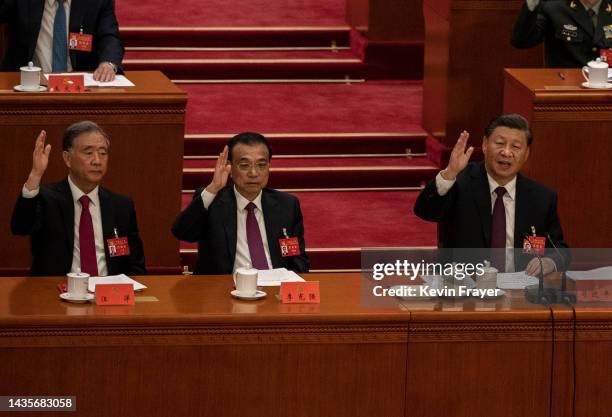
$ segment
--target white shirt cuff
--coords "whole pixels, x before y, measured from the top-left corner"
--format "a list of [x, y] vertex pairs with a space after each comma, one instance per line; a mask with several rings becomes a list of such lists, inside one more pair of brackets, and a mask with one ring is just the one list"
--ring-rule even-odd
[[530, 11], [534, 11], [538, 5], [540, 1], [541, 0], [526, 0], [527, 6]]
[[204, 189], [201, 194], [201, 196], [204, 206], [205, 209], [209, 209], [208, 208], [215, 198], [216, 194], [211, 193]]
[[25, 198], [32, 198], [36, 197], [39, 193], [39, 188], [37, 188], [34, 190], [30, 190], [24, 185], [22, 188], [22, 197]]
[[456, 181], [456, 179], [451, 180], [447, 180], [442, 177], [441, 172], [439, 172], [435, 178], [436, 184], [437, 193], [441, 196], [444, 196], [452, 187]]

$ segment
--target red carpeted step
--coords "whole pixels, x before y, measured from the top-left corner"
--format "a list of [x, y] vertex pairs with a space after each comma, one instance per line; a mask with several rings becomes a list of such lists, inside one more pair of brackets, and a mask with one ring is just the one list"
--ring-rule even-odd
[[240, 84], [222, 85], [182, 84], [178, 86], [188, 92], [188, 100], [186, 120], [186, 134], [215, 133], [236, 133], [244, 131], [269, 132], [325, 132], [351, 133], [370, 132], [422, 132], [421, 122], [422, 106], [422, 83], [417, 81], [368, 81], [363, 83], [349, 84]]
[[149, 47], [153, 46], [162, 47], [256, 47], [311, 47], [350, 46], [350, 27], [343, 24], [335, 26], [305, 26], [291, 27], [287, 26], [271, 27], [238, 27], [234, 26], [224, 27], [187, 27], [182, 25], [176, 26], [121, 26], [121, 37], [127, 47]]
[[[422, 130], [411, 132], [400, 132], [342, 133], [325, 133], [315, 134], [311, 133], [275, 134], [263, 133], [271, 144], [275, 155], [297, 155], [301, 154], [316, 155], [339, 154], [387, 154], [422, 153], [426, 151], [425, 145], [426, 133]], [[215, 155], [219, 153], [232, 135], [228, 134], [190, 134], [185, 136], [185, 155]]]
[[[308, 192], [292, 193], [300, 199], [304, 222], [306, 243], [312, 262], [312, 269], [358, 269], [360, 265], [359, 248], [370, 247], [429, 247], [436, 246], [436, 223], [425, 222], [415, 216], [412, 211], [418, 191], [375, 191], [373, 192]], [[185, 251], [195, 249], [197, 245], [181, 242], [182, 258], [195, 260], [195, 256]], [[192, 194], [183, 193], [183, 208], [191, 201]]]
[[160, 70], [168, 77], [175, 80], [220, 79], [308, 79], [334, 78], [341, 79], [345, 77], [356, 78], [362, 77], [365, 69], [365, 64], [354, 54], [350, 50], [334, 51], [270, 51], [260, 50], [258, 51], [135, 51], [127, 52], [123, 65], [126, 70]]
[[346, 0], [285, 0], [281, 1], [259, 0], [175, 0], [171, 2], [163, 0], [117, 0], [115, 4], [117, 17], [121, 26], [224, 26], [232, 27], [239, 26], [298, 26], [331, 25], [345, 24], [345, 16]]
[[[417, 187], [434, 176], [439, 169], [426, 158], [415, 158], [410, 160], [405, 158], [346, 158], [340, 159], [327, 158], [323, 159], [307, 159], [303, 160], [287, 159], [276, 159], [270, 169], [270, 175], [269, 186], [276, 188], [300, 189], [313, 188], [320, 189], [333, 188], [361, 188], [384, 187]], [[193, 167], [200, 162], [200, 166], [204, 165], [211, 166], [215, 160], [208, 160], [205, 165], [202, 161], [185, 161], [183, 171], [183, 189], [194, 189], [207, 184], [211, 181], [214, 168]]]

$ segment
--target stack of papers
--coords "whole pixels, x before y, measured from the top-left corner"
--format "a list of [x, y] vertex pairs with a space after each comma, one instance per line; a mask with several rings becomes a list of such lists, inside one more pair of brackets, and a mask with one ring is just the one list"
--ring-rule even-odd
[[285, 268], [275, 268], [277, 269], [265, 270], [258, 270], [258, 279], [257, 286], [280, 286], [282, 282], [304, 282], [306, 281], [294, 272], [288, 270]]
[[612, 280], [612, 266], [608, 266], [586, 271], [567, 271], [566, 276], [573, 280]]
[[88, 281], [88, 291], [93, 293], [97, 284], [133, 284], [134, 291], [139, 291], [148, 287], [132, 279], [124, 274], [120, 274], [120, 275], [100, 277], [90, 277]]
[[[100, 87], [131, 87], [136, 86], [128, 79], [122, 75], [117, 75], [113, 81], [109, 82], [105, 82], [95, 81], [93, 78], [93, 73], [69, 72], [71, 73], [65, 73], [51, 74], [54, 75], [84, 75], [84, 83], [85, 87], [93, 87], [91, 86]], [[48, 79], [49, 74], [44, 74], [45, 79], [49, 80]]]
[[537, 277], [530, 276], [525, 273], [525, 271], [519, 271], [521, 272], [507, 273], [498, 273], [497, 280], [497, 287], [501, 289], [523, 289], [527, 286], [537, 284], [539, 282]]

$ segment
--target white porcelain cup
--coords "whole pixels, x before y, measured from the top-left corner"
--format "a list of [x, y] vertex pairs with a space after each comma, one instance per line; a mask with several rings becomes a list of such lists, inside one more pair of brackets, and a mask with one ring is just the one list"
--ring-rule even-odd
[[608, 78], [608, 63], [600, 60], [598, 57], [596, 61], [590, 61], [587, 65], [582, 68], [582, 74], [584, 78], [588, 83], [590, 87], [599, 88], [605, 88], [607, 84]]
[[493, 289], [497, 288], [497, 280], [498, 270], [495, 268], [490, 266], [486, 266], [483, 268], [484, 272], [483, 275], [476, 276], [476, 287], [479, 289]]
[[86, 273], [79, 272], [77, 273], [68, 273], [67, 275], [68, 283], [67, 287], [67, 291], [70, 296], [74, 298], [84, 298], [88, 291], [88, 282], [90, 275]]
[[38, 91], [40, 84], [40, 80], [41, 68], [35, 66], [32, 62], [28, 62], [28, 66], [24, 66], [20, 68], [21, 74], [21, 89], [29, 91]]
[[234, 282], [237, 290], [240, 295], [247, 296], [255, 296], [257, 291], [257, 286], [258, 270], [253, 268], [238, 268], [234, 274]]

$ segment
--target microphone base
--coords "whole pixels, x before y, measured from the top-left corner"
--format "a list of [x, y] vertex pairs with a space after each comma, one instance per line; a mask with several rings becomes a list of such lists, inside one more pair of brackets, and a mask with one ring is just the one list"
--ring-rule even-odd
[[535, 304], [540, 304], [544, 305], [551, 304], [570, 304], [572, 305], [576, 303], [576, 296], [575, 292], [569, 291], [564, 291], [558, 288], [550, 287], [545, 287], [541, 290], [538, 284], [536, 284], [525, 287], [525, 296], [528, 302]]

